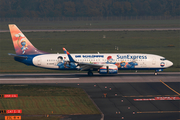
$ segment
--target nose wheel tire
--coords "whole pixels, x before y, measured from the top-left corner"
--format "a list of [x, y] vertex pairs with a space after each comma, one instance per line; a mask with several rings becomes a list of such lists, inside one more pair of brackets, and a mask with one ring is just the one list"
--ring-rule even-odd
[[88, 76], [93, 76], [93, 72], [92, 71], [88, 71]]
[[156, 72], [153, 74], [156, 76], [159, 74]]

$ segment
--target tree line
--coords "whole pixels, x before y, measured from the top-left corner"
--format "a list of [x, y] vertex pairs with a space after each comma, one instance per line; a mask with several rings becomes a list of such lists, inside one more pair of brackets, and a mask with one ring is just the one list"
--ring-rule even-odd
[[122, 16], [179, 16], [180, 14], [180, 0], [0, 0], [0, 18], [23, 17], [95, 17]]

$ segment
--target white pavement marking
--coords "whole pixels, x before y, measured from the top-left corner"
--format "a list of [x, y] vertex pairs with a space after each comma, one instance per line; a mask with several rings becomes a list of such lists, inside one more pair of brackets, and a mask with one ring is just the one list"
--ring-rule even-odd
[[8, 80], [12, 81], [10, 80], [14, 81], [23, 80], [23, 81], [28, 80], [32, 81], [45, 80], [76, 80], [80, 78], [3, 78], [1, 79], [0, 80], [1, 81], [2, 81], [6, 80], [4, 81]]
[[[101, 28], [97, 29], [96, 28], [92, 29], [48, 29], [34, 30], [36, 29], [32, 30], [22, 30], [20, 31], [27, 32], [52, 32], [57, 31], [57, 32], [72, 31], [149, 31], [154, 30], [158, 31], [167, 30], [180, 30], [180, 28], [106, 28], [108, 29]], [[9, 30], [0, 30], [0, 34], [2, 32], [9, 32]]]

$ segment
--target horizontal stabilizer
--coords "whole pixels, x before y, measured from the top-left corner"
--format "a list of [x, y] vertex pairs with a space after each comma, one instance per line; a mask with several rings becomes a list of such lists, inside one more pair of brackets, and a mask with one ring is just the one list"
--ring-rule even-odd
[[25, 59], [29, 58], [26, 56], [22, 56], [10, 53], [8, 53], [8, 55], [20, 58]]

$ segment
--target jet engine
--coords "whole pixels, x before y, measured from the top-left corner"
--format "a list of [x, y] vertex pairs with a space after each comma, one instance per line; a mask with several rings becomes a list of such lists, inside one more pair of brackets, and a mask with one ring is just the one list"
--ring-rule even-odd
[[116, 65], [112, 64], [106, 64], [108, 65], [104, 65], [99, 69], [99, 73], [102, 74], [117, 74], [118, 72], [118, 67]]

